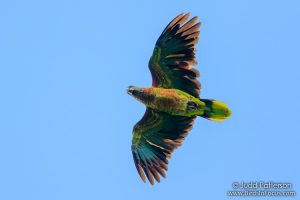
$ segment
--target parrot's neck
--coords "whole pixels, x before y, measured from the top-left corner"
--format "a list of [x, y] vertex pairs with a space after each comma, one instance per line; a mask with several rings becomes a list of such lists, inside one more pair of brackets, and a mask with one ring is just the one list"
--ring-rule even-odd
[[147, 106], [152, 103], [155, 97], [155, 95], [151, 89], [152, 88], [143, 88], [135, 95], [134, 96], [135, 98]]

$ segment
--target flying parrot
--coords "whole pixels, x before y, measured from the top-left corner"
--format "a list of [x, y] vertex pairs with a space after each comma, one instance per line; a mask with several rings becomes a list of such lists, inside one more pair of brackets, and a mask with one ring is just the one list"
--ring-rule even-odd
[[175, 149], [180, 146], [190, 130], [196, 117], [199, 116], [214, 121], [222, 122], [231, 115], [231, 112], [225, 103], [216, 100], [200, 98], [200, 83], [197, 79], [199, 76], [199, 71], [192, 67], [197, 64], [195, 57], [195, 45], [198, 43], [200, 22], [197, 23], [197, 17], [194, 17], [188, 21], [190, 15], [182, 13], [173, 19], [164, 30], [158, 39], [148, 65], [152, 76], [152, 87], [148, 88], [143, 88], [132, 86], [127, 87], [127, 93], [143, 103], [146, 107], [145, 113], [141, 120], [134, 126], [133, 131], [132, 145], [131, 148], [135, 165], [142, 180], [146, 183], [146, 177], [153, 186], [155, 180], [160, 183], [160, 176], [165, 177], [168, 165], [168, 160]]

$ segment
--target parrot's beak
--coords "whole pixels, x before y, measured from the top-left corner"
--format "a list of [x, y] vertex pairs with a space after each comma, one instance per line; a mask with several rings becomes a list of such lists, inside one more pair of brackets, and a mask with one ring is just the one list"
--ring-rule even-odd
[[133, 94], [134, 88], [133, 90], [132, 86], [128, 86], [130, 87], [127, 87], [127, 93], [132, 96]]

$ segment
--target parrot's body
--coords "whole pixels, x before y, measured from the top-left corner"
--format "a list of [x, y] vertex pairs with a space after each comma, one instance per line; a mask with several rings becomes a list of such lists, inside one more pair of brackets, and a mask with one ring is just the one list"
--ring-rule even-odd
[[188, 133], [192, 128], [194, 120], [198, 116], [215, 121], [223, 121], [230, 116], [231, 113], [226, 104], [220, 101], [200, 98], [200, 83], [197, 79], [199, 72], [192, 66], [196, 64], [195, 55], [195, 46], [198, 41], [200, 23], [195, 23], [197, 20], [196, 16], [187, 22], [189, 15], [180, 14], [167, 26], [159, 38], [149, 62], [149, 68], [151, 72], [153, 81], [151, 88], [141, 88], [133, 86], [128, 87], [127, 92], [141, 102], [147, 107], [146, 111], [142, 119], [133, 127], [132, 151], [135, 164], [138, 171], [144, 183], [147, 177], [151, 184], [154, 184], [154, 179], [160, 182], [160, 176], [165, 177], [165, 172], [167, 169], [168, 160], [175, 149], [180, 146]]
[[154, 110], [164, 112], [176, 116], [180, 116], [191, 117], [196, 115], [216, 121], [223, 121], [230, 113], [225, 104], [219, 101], [213, 100], [200, 99], [193, 96], [187, 93], [177, 89], [150, 88], [139, 88], [132, 86], [130, 86], [131, 90], [136, 91], [140, 91], [140, 94], [136, 93], [135, 97], [149, 108]]

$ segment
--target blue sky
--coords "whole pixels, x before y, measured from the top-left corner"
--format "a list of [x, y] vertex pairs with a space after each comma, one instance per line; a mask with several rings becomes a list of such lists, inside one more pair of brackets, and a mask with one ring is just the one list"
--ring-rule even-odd
[[[234, 199], [225, 193], [231, 189], [232, 182], [269, 181], [293, 183], [294, 190], [300, 192], [299, 129], [300, 95], [299, 91], [300, 11], [300, 1], [260, 1], [256, 0], [202, 1], [197, 0], [173, 1], [90, 1], [12, 1], [0, 2], [0, 104], [0, 199], [10, 200], [123, 199]], [[154, 186], [141, 182], [134, 166], [130, 149], [132, 127], [143, 115], [145, 107], [126, 94], [125, 88], [129, 85], [151, 86], [151, 77], [147, 65], [156, 40], [168, 22], [181, 12], [191, 12], [192, 16], [197, 15], [202, 22], [201, 33], [197, 54], [202, 86], [201, 97], [218, 99], [226, 102], [233, 112], [232, 117], [224, 123], [215, 123], [198, 117], [193, 129], [182, 146], [173, 154], [166, 179]]]

